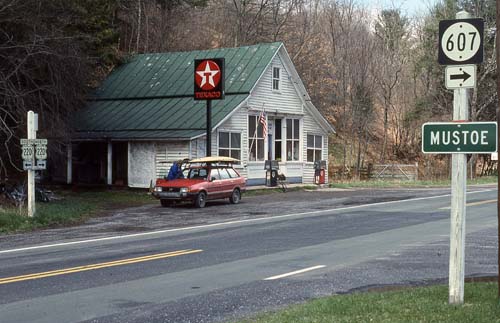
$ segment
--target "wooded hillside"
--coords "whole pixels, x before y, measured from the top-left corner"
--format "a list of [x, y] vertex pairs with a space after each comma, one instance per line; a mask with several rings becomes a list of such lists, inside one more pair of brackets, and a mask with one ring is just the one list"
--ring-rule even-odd
[[[446, 169], [447, 157], [421, 154], [420, 127], [426, 121], [451, 121], [452, 92], [444, 88], [444, 68], [437, 63], [438, 21], [444, 19], [453, 19], [457, 11], [464, 8], [474, 16], [485, 18], [485, 62], [478, 67], [477, 87], [470, 95], [470, 120], [495, 120], [497, 100], [496, 90], [495, 33], [495, 1], [441, 1], [420, 17], [409, 17], [397, 7], [388, 8], [376, 13], [351, 0], [37, 0], [0, 0], [0, 93], [2, 101], [0, 108], [0, 179], [20, 173], [20, 159], [19, 138], [25, 137], [26, 112], [31, 109], [40, 114], [40, 137], [51, 138], [51, 142], [65, 143], [71, 128], [69, 122], [72, 113], [83, 106], [86, 95], [115, 67], [133, 53], [179, 51], [248, 45], [263, 42], [283, 41], [315, 104], [336, 128], [337, 134], [332, 138], [331, 152], [334, 166], [344, 176], [357, 176], [357, 170], [371, 163], [420, 163], [424, 175], [431, 177]], [[62, 145], [51, 144], [49, 154], [62, 154]]]

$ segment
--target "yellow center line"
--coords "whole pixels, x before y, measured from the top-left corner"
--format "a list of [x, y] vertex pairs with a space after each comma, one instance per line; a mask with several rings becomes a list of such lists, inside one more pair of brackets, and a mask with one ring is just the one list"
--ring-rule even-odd
[[190, 249], [182, 250], [145, 256], [101, 263], [80, 266], [62, 269], [43, 272], [3, 278], [0, 279], [0, 285], [10, 283], [23, 281], [43, 278], [66, 274], [74, 273], [105, 268], [148, 261], [161, 259], [178, 256], [202, 252], [204, 250], [198, 249], [194, 250]]
[[[497, 201], [497, 199], [493, 199], [491, 200], [487, 200], [475, 202], [467, 203], [466, 206], [475, 206], [485, 204], [492, 203], [496, 203]], [[439, 209], [442, 210], [451, 209], [451, 207], [443, 207]]]

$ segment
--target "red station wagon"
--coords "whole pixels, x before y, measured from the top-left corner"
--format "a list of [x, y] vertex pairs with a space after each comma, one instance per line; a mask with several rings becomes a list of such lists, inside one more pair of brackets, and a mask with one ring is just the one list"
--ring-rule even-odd
[[236, 159], [228, 157], [215, 157], [207, 157], [190, 161], [188, 168], [183, 171], [186, 178], [180, 178], [172, 180], [162, 179], [157, 179], [153, 193], [153, 197], [159, 198], [162, 206], [170, 206], [173, 202], [188, 201], [193, 202], [196, 207], [201, 208], [205, 206], [207, 200], [211, 200], [228, 198], [231, 204], [235, 204], [239, 203], [241, 199], [241, 194], [245, 191], [246, 185], [246, 181], [231, 165], [240, 161]]

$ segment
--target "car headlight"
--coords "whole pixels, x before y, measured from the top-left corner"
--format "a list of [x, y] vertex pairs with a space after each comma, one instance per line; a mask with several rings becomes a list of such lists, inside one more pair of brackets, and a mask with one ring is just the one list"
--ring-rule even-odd
[[184, 187], [180, 189], [180, 193], [186, 193], [190, 190], [186, 187]]
[[162, 187], [160, 187], [156, 186], [154, 189], [155, 192], [161, 192], [162, 191]]

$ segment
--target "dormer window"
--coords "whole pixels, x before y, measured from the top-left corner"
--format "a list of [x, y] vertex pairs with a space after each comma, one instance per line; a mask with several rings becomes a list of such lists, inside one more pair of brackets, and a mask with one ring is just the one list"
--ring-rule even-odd
[[273, 91], [279, 91], [280, 89], [280, 68], [278, 67], [273, 67], [272, 83], [272, 87]]

